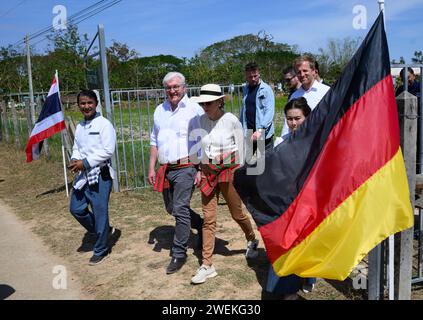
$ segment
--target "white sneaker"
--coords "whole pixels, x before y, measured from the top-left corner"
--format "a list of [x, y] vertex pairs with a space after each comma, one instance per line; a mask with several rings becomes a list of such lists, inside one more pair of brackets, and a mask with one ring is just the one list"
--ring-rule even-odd
[[259, 257], [258, 256], [258, 246], [259, 240], [257, 239], [255, 239], [251, 241], [248, 241], [245, 255], [247, 259], [251, 259]]
[[214, 266], [213, 265], [211, 266], [202, 265], [197, 271], [196, 275], [191, 279], [191, 282], [194, 284], [199, 284], [203, 283], [208, 279], [206, 278], [211, 278], [217, 276], [217, 273]]
[[302, 290], [304, 293], [308, 293], [312, 292], [315, 286], [314, 284], [303, 284]]

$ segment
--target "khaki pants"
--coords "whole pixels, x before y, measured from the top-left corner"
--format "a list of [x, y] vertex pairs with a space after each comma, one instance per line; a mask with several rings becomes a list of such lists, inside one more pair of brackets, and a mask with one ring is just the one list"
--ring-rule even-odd
[[204, 217], [203, 232], [203, 248], [202, 252], [203, 260], [203, 264], [208, 266], [212, 265], [212, 259], [215, 243], [215, 238], [217, 215], [217, 200], [216, 191], [218, 189], [226, 201], [232, 217], [239, 225], [244, 232], [246, 240], [250, 241], [255, 239], [255, 234], [249, 218], [242, 209], [242, 202], [232, 183], [219, 183], [216, 188], [210, 196], [206, 196], [202, 193], [202, 209]]

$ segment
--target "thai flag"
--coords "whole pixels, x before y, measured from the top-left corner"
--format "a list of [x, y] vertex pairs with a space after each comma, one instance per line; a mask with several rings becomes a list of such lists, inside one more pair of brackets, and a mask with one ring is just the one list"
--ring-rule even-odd
[[53, 80], [53, 82], [38, 119], [32, 131], [26, 147], [27, 162], [38, 159], [41, 151], [43, 140], [60, 131], [65, 129], [65, 125], [64, 118], [61, 106], [58, 84], [57, 73]]

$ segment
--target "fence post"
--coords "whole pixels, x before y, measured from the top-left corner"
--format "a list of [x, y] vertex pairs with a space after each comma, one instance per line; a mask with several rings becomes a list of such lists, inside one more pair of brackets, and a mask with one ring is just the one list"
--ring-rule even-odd
[[7, 105], [4, 103], [2, 103], [1, 106], [3, 124], [5, 131], [5, 137], [6, 143], [9, 143], [10, 141], [9, 131], [7, 115]]
[[2, 111], [4, 102], [0, 100], [0, 142], [4, 141], [3, 140], [3, 118]]
[[[109, 121], [112, 122], [112, 118], [110, 100], [110, 92], [109, 81], [108, 68], [106, 54], [106, 43], [105, 39], [104, 26], [101, 24], [98, 25], [99, 48], [99, 52], [101, 64], [102, 76], [103, 92], [106, 112], [106, 116]], [[117, 162], [116, 151], [112, 157], [112, 167], [117, 174], [115, 179], [113, 179], [113, 192], [119, 192], [120, 190], [119, 182], [117, 176], [118, 176], [117, 169]]]
[[[405, 91], [396, 98], [400, 124], [400, 140], [406, 168], [408, 184], [410, 191], [410, 199], [414, 213], [415, 192], [416, 180], [417, 127], [418, 112], [417, 105], [417, 97]], [[413, 227], [395, 235], [395, 300], [411, 300], [412, 265], [413, 251]]]
[[30, 136], [32, 131], [32, 120], [31, 109], [30, 103], [28, 99], [25, 99], [25, 112], [27, 120], [28, 132], [28, 136]]
[[20, 141], [20, 137], [18, 123], [17, 117], [16, 106], [14, 100], [11, 100], [10, 105], [12, 113], [12, 117], [14, 132], [14, 138], [15, 144], [18, 149], [20, 149], [21, 145]]
[[383, 243], [377, 245], [374, 249], [369, 252], [368, 259], [368, 300], [383, 300], [383, 269], [384, 271], [383, 264], [383, 259], [382, 255], [383, 249]]

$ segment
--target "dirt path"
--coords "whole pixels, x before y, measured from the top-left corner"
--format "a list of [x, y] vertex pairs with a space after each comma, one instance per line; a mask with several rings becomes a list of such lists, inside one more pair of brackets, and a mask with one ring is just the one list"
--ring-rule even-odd
[[10, 208], [0, 201], [0, 299], [9, 299], [13, 300], [22, 299], [41, 299], [45, 300], [56, 299], [78, 299], [82, 298], [80, 287], [63, 260], [53, 256], [37, 237], [30, 231], [28, 226], [26, 225], [13, 214]]
[[[0, 299], [70, 299], [133, 300], [239, 300], [279, 299], [266, 295], [263, 291], [267, 280], [268, 262], [262, 240], [259, 246], [259, 257], [253, 261], [247, 261], [244, 256], [246, 243], [244, 235], [232, 218], [223, 199], [219, 202], [216, 235], [216, 243], [213, 261], [217, 269], [218, 276], [199, 286], [190, 285], [190, 281], [199, 265], [201, 254], [193, 249], [197, 239], [195, 231], [191, 234], [188, 251], [188, 261], [181, 271], [172, 275], [166, 275], [165, 270], [172, 245], [175, 219], [165, 211], [161, 195], [149, 189], [127, 192], [111, 193], [109, 211], [111, 224], [122, 231], [121, 236], [113, 247], [111, 257], [104, 263], [94, 267], [87, 265], [93, 251], [79, 252], [81, 247], [89, 248], [92, 244], [86, 236], [85, 231], [69, 213], [69, 200], [64, 193], [63, 167], [60, 161], [47, 161], [43, 159], [26, 164], [24, 152], [15, 150], [13, 146], [0, 144], [0, 276]], [[319, 299], [328, 300], [363, 299], [360, 290], [354, 290], [349, 282], [329, 282], [319, 279], [315, 291], [302, 297], [308, 300]], [[66, 265], [68, 290], [56, 290], [52, 285], [57, 274], [52, 273], [55, 265]], [[193, 196], [190, 207], [201, 213], [201, 197], [198, 189]]]

